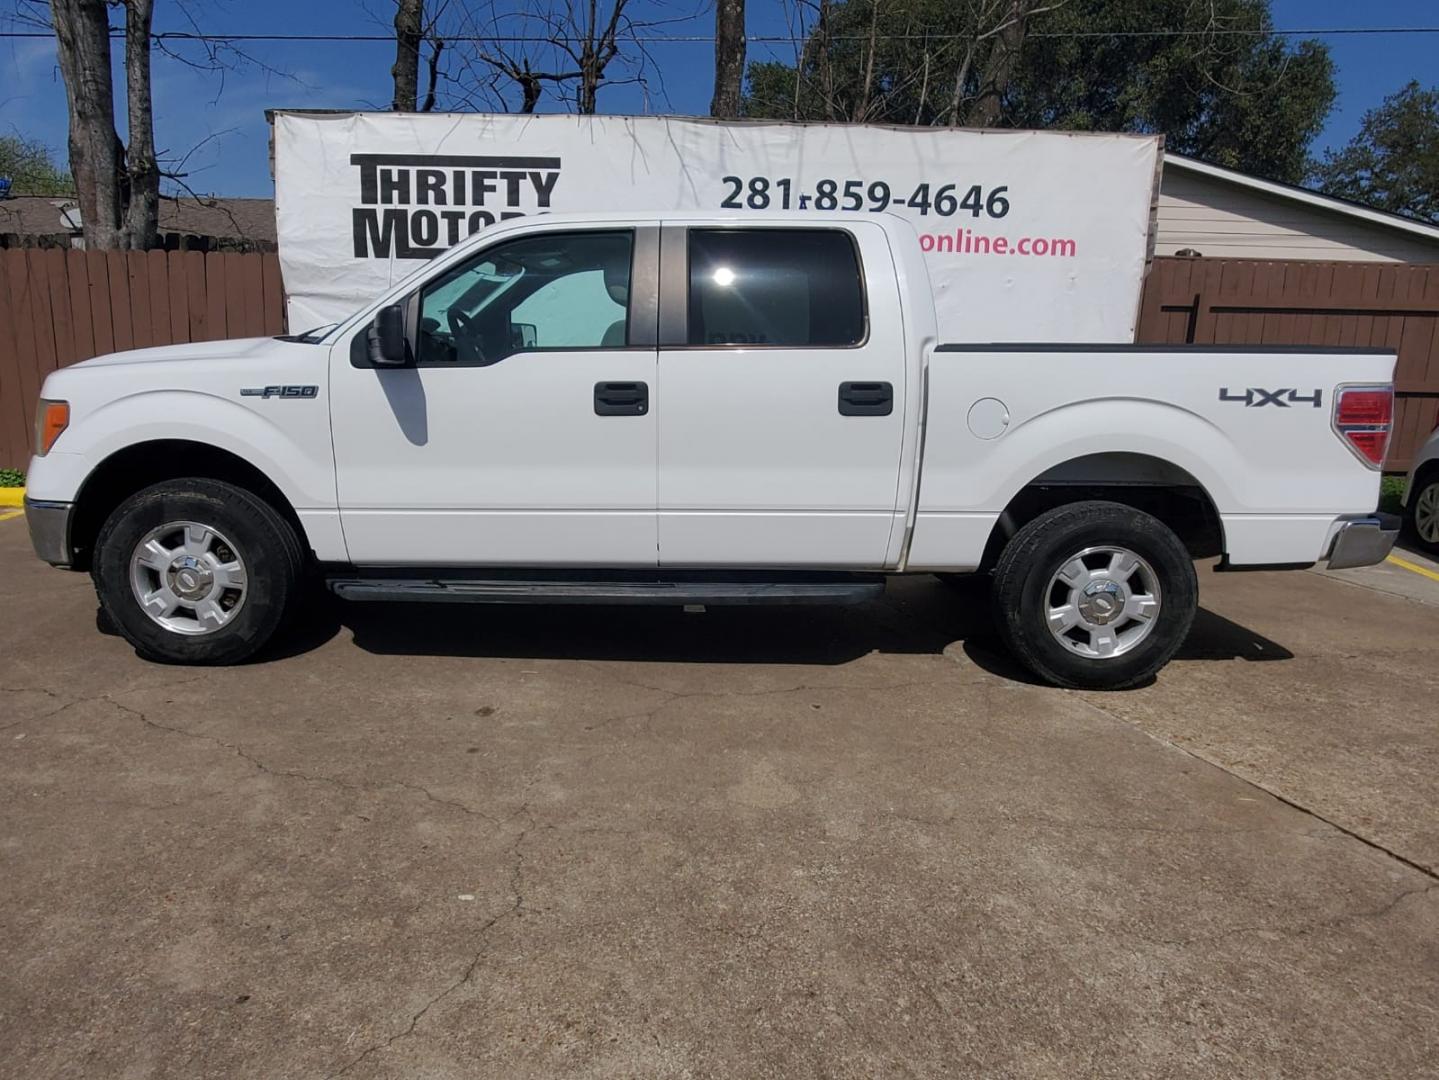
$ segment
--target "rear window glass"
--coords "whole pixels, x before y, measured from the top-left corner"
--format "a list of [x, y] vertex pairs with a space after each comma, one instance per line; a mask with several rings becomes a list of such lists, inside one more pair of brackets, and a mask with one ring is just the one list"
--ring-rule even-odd
[[735, 345], [840, 347], [858, 344], [865, 337], [865, 311], [859, 259], [851, 236], [840, 229], [692, 229], [689, 234], [689, 278], [688, 343], [701, 346]]

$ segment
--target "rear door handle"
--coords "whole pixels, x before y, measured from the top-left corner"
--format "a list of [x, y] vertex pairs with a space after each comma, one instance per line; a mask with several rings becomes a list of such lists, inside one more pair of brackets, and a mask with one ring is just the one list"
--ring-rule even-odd
[[613, 382], [597, 382], [594, 387], [594, 411], [596, 415], [607, 416], [627, 416], [644, 415], [648, 410], [648, 385], [644, 382]]
[[840, 383], [838, 394], [838, 412], [844, 416], [887, 416], [892, 413], [894, 397], [892, 384], [888, 382], [870, 382], [849, 381]]

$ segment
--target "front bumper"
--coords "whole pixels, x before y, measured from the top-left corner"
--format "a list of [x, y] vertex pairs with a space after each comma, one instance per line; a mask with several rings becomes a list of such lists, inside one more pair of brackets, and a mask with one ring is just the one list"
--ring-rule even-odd
[[24, 510], [33, 548], [39, 558], [57, 567], [68, 567], [72, 561], [69, 535], [74, 503], [39, 500], [32, 500], [27, 496], [24, 500]]
[[1350, 520], [1342, 525], [1335, 537], [1329, 553], [1327, 569], [1341, 569], [1373, 565], [1381, 562], [1389, 555], [1399, 534], [1400, 520], [1397, 515], [1378, 513]]

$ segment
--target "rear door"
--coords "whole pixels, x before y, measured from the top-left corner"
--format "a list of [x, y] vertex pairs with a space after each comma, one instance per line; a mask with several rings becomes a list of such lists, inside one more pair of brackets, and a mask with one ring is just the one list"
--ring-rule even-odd
[[661, 242], [658, 495], [660, 563], [669, 566], [883, 567], [897, 516], [906, 377], [905, 344], [895, 275], [884, 231], [873, 223], [856, 222], [852, 227], [809, 227], [787, 223], [749, 226], [664, 226]]

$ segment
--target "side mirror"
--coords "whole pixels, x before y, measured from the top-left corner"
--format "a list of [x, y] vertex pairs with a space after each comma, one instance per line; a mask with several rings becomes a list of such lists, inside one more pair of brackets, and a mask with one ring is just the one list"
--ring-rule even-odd
[[368, 333], [368, 352], [371, 363], [377, 366], [402, 366], [408, 362], [408, 347], [405, 330], [406, 314], [404, 304], [392, 304], [380, 309], [375, 316], [374, 322]]

